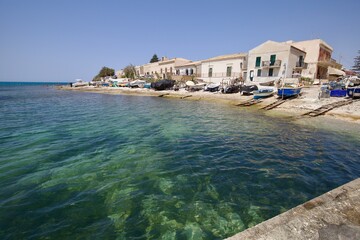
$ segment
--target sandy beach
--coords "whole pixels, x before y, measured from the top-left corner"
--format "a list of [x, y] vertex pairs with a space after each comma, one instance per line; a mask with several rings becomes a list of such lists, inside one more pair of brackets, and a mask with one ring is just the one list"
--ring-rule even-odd
[[[181, 100], [195, 100], [208, 101], [226, 104], [235, 105], [249, 100], [253, 98], [253, 96], [243, 96], [238, 93], [236, 94], [223, 94], [218, 92], [214, 93], [202, 91], [193, 92], [189, 92], [184, 89], [180, 89], [179, 91], [168, 90], [162, 91], [156, 91], [151, 89], [139, 88], [107, 87], [92, 87], [92, 86], [72, 88], [68, 86], [62, 86], [57, 89], [74, 91], [89, 92], [107, 94], [117, 94], [141, 96], [146, 96], [170, 98], [175, 98]], [[303, 87], [302, 94], [298, 98], [292, 99], [269, 111], [264, 112], [271, 115], [282, 115], [288, 117], [297, 117], [301, 118], [303, 114], [316, 109], [327, 104], [333, 103], [347, 99], [342, 97], [318, 98], [320, 86]], [[356, 100], [350, 104], [333, 109], [323, 115], [318, 117], [322, 118], [326, 117], [358, 124], [360, 124], [360, 100]], [[271, 97], [263, 99], [260, 103], [253, 105], [247, 108], [260, 109], [278, 100], [277, 96], [275, 95]]]

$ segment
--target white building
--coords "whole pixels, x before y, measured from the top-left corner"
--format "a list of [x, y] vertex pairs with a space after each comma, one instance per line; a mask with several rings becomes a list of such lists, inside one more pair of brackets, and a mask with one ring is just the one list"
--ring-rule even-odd
[[295, 47], [290, 44], [293, 42], [280, 42], [268, 41], [254, 48], [249, 51], [247, 68], [248, 74], [246, 81], [261, 82], [265, 82], [274, 80], [278, 80], [280, 78], [291, 78], [300, 74], [302, 70], [307, 66], [304, 61], [306, 54], [306, 52]]
[[238, 53], [234, 54], [231, 54], [219, 56], [211, 58], [201, 61], [200, 72], [197, 76], [198, 78], [203, 80], [206, 82], [220, 83], [224, 80], [228, 81], [229, 79], [242, 78], [246, 78], [247, 57], [247, 53]]

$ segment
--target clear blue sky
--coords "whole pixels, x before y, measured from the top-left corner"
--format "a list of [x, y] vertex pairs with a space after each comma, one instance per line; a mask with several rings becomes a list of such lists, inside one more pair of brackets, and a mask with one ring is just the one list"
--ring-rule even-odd
[[77, 78], [91, 80], [104, 65], [119, 70], [129, 64], [140, 65], [148, 62], [155, 52], [158, 56], [181, 57], [193, 60], [200, 60], [219, 55], [240, 52], [245, 52], [267, 40], [281, 41], [292, 40], [296, 41], [320, 38], [324, 40], [334, 48], [333, 58], [341, 62], [346, 67], [351, 67], [360, 47], [360, 29], [359, 22], [360, 0], [331, 1], [323, 0], [280, 1], [274, 0], [261, 1], [219, 0], [130, 0], [126, 1], [102, 0], [0, 0], [0, 81], [73, 81]]

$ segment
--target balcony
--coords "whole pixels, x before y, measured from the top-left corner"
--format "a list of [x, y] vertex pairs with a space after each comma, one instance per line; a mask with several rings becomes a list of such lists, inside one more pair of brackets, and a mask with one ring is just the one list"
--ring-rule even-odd
[[306, 69], [308, 64], [303, 62], [296, 62], [296, 64], [295, 68], [300, 69]]
[[281, 60], [276, 60], [272, 62], [270, 61], [262, 61], [262, 68], [274, 68], [281, 67]]

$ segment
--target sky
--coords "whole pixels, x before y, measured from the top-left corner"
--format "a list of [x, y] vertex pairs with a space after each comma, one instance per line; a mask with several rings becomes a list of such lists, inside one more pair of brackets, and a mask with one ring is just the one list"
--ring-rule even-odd
[[351, 68], [360, 48], [360, 29], [359, 22], [360, 0], [303, 0], [299, 1], [287, 0], [248, 1], [232, 0], [88, 0], [0, 0], [0, 81], [45, 81], [70, 82], [79, 78], [89, 81], [105, 66], [118, 70], [130, 64], [137, 65], [148, 63], [153, 55], [184, 58], [195, 61], [226, 54], [245, 52], [268, 40], [279, 41], [299, 41], [320, 38], [332, 46], [334, 50], [332, 57], [347, 68]]

